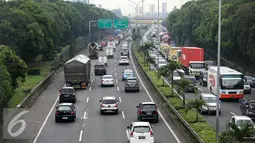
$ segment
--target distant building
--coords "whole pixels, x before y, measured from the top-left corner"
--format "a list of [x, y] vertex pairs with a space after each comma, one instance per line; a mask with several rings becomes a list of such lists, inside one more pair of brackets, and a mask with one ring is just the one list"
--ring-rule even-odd
[[149, 12], [151, 16], [154, 16], [155, 14], [155, 4], [150, 4], [149, 7]]
[[99, 4], [98, 7], [101, 8], [102, 8], [102, 4]]
[[164, 18], [167, 14], [167, 4], [168, 3], [164, 2], [162, 4], [162, 14]]

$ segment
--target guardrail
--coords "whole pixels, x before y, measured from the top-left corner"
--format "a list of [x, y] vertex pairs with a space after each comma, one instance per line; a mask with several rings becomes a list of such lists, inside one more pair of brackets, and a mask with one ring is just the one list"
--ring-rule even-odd
[[[134, 52], [133, 47], [132, 47], [131, 51], [134, 58], [137, 62], [139, 66], [139, 67], [144, 74], [149, 80], [163, 99], [171, 110], [175, 113], [175, 114], [188, 130], [189, 130], [199, 143], [204, 143], [204, 142], [198, 135], [191, 127], [188, 123], [178, 112], [171, 104], [168, 100], [162, 93], [159, 89], [155, 84], [153, 84], [152, 80], [148, 75], [143, 69], [139, 62], [138, 61], [138, 60]], [[160, 78], [162, 78], [169, 86], [170, 88], [171, 86], [171, 85], [165, 78], [161, 76]], [[183, 100], [182, 96], [173, 88], [175, 93]], [[154, 67], [155, 72], [159, 72], [155, 69]]]

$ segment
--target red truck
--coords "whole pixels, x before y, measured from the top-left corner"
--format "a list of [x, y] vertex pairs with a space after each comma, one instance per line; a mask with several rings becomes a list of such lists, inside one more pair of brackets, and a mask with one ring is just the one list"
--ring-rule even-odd
[[204, 50], [203, 48], [195, 47], [181, 47], [181, 51], [180, 60], [181, 65], [188, 70], [188, 74], [196, 76], [196, 77], [199, 76], [200, 72], [201, 71], [205, 70], [204, 52]]

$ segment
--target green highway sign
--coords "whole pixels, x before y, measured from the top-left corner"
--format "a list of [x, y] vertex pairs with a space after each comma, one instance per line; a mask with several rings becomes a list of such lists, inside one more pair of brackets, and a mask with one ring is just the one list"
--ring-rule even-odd
[[128, 28], [128, 22], [129, 24], [128, 19], [115, 19], [114, 22], [114, 28], [119, 29], [123, 29]]
[[99, 19], [98, 22], [98, 28], [112, 28], [112, 20], [110, 19]]

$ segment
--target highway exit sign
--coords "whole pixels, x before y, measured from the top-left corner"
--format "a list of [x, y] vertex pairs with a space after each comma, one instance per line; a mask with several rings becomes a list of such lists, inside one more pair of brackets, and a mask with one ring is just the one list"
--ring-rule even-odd
[[129, 24], [128, 19], [115, 19], [114, 22], [114, 28], [119, 29], [124, 29], [128, 28], [128, 22]]
[[112, 28], [112, 20], [110, 19], [99, 19], [98, 22], [98, 28], [103, 29], [104, 28], [108, 28], [106, 29]]

